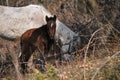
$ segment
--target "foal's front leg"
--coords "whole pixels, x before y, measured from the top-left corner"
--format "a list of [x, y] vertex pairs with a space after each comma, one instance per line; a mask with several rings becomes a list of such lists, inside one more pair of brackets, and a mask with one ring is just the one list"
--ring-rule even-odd
[[45, 72], [45, 67], [46, 55], [46, 48], [45, 50], [44, 46], [40, 46], [42, 47], [38, 47], [38, 50], [40, 53], [41, 54], [39, 59], [38, 60], [38, 61], [40, 65], [40, 67], [39, 68], [42, 73]]

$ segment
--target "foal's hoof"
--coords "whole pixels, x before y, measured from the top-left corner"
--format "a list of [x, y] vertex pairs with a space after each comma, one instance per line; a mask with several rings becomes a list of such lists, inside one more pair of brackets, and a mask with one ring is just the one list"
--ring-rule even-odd
[[45, 73], [45, 69], [44, 65], [39, 64], [35, 64], [35, 68], [41, 72], [41, 73]]
[[21, 72], [24, 76], [25, 74], [26, 76], [27, 72], [26, 70], [22, 70]]
[[39, 70], [42, 72], [40, 73], [45, 73], [45, 70], [43, 69]]
[[45, 73], [45, 68], [42, 66], [40, 66], [39, 71], [40, 69], [41, 73]]

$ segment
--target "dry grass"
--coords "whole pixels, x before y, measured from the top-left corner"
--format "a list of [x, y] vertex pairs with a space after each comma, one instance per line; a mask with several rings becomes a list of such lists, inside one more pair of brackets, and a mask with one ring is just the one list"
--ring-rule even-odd
[[[120, 79], [119, 75], [120, 76], [119, 70], [120, 65], [119, 61], [120, 63], [120, 51], [114, 51], [113, 55], [111, 56], [110, 57], [108, 53], [107, 56], [102, 57], [104, 58], [95, 57], [99, 59], [93, 59], [93, 57], [87, 57], [86, 62], [86, 64], [83, 63], [83, 59], [82, 62], [80, 58], [79, 60], [79, 57], [74, 61], [65, 66], [66, 65], [64, 65], [59, 68], [60, 72], [60, 76], [61, 80], [97, 80], [95, 79], [100, 80], [118, 80]], [[101, 49], [100, 52], [101, 52], [101, 50], [104, 52], [104, 49]], [[101, 54], [102, 53], [97, 53], [97, 54]], [[108, 72], [112, 72], [111, 74]], [[120, 46], [116, 47], [119, 48], [119, 47]], [[106, 71], [106, 73], [103, 72]], [[116, 79], [114, 79], [115, 76]], [[100, 56], [102, 55], [98, 55]], [[84, 72], [85, 70], [85, 74]], [[112, 77], [113, 76], [113, 79]]]
[[[117, 43], [106, 44], [106, 46], [100, 48], [96, 47], [95, 47], [96, 49], [89, 50], [89, 49], [87, 50], [87, 47], [84, 48], [79, 51], [77, 51], [77, 55], [75, 60], [71, 62], [64, 64], [58, 66], [60, 67], [56, 68], [49, 63], [47, 65], [47, 70], [46, 74], [42, 74], [38, 71], [36, 71], [33, 73], [28, 74], [27, 76], [19, 80], [40, 80], [38, 79], [45, 80], [77, 80], [108, 80], [119, 80], [120, 78], [120, 60], [120, 45]], [[0, 69], [4, 68], [4, 69], [6, 73], [3, 77], [2, 75], [1, 78], [3, 80], [16, 80], [16, 71], [13, 64], [9, 64], [5, 66], [6, 67], [0, 66]], [[86, 56], [86, 59], [82, 57], [81, 57], [83, 52], [87, 51], [86, 50], [89, 52], [86, 52], [90, 54], [89, 58], [88, 56]], [[55, 75], [48, 76], [48, 74], [53, 74]], [[85, 60], [86, 62], [83, 61]], [[81, 51], [82, 50], [84, 51]]]

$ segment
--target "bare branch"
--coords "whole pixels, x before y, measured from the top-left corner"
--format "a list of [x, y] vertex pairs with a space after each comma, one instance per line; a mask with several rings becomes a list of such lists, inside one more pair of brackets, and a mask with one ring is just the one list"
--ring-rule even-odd
[[[101, 28], [97, 30], [92, 34], [92, 35], [87, 45], [87, 46], [84, 57], [84, 66], [86, 63], [86, 58], [90, 44], [94, 36], [97, 32], [101, 30]], [[86, 76], [85, 65], [84, 68], [84, 80], [85, 80]]]

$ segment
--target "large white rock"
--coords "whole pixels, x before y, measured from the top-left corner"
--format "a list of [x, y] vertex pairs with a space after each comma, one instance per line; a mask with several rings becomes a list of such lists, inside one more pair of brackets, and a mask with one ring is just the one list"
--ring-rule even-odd
[[[0, 36], [6, 38], [10, 39], [14, 39], [19, 37], [27, 30], [31, 28], [34, 28], [39, 27], [45, 24], [46, 24], [45, 18], [46, 14], [48, 16], [53, 16], [41, 5], [27, 5], [29, 6], [21, 7], [14, 7], [0, 6]], [[72, 45], [73, 37], [77, 35], [61, 22], [58, 20], [57, 20], [56, 37], [57, 38], [61, 39], [61, 41], [63, 45], [62, 49], [63, 49], [64, 52], [67, 52], [68, 50], [69, 45], [65, 45], [63, 44], [70, 43], [70, 45]], [[80, 43], [80, 38], [77, 38], [76, 42], [77, 41], [80, 45], [79, 41]]]

